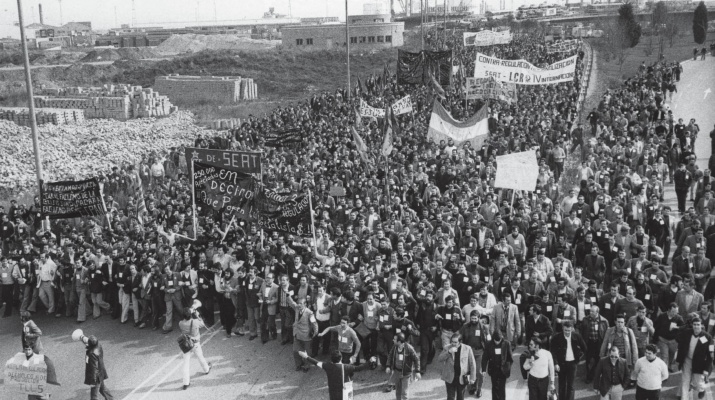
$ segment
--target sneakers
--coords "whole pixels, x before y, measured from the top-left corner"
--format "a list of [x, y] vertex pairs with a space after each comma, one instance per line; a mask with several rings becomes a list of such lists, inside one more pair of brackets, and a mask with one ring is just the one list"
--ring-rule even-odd
[[208, 371], [205, 372], [205, 375], [208, 375], [210, 372], [212, 368], [212, 363], [208, 363]]
[[705, 396], [705, 391], [701, 391], [703, 392], [699, 392], [698, 395], [698, 399], [703, 399]]
[[187, 390], [190, 385], [183, 385], [183, 389], [181, 390]]

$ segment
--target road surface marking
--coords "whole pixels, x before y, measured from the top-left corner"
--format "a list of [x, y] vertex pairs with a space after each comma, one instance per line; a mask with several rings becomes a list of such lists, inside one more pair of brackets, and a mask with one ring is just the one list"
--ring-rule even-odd
[[[183, 367], [183, 360], [179, 363], [168, 373], [143, 395], [139, 400], [144, 400], [157, 388], [166, 381], [166, 379], [175, 373], [179, 368]], [[220, 332], [220, 330], [217, 330], [212, 333], [209, 336], [201, 345], [204, 346]], [[183, 357], [182, 353], [175, 355], [174, 358], [181, 356]], [[218, 323], [211, 328], [213, 329]]]
[[[174, 360], [183, 354], [177, 354], [170, 359], [163, 365], [136, 387], [126, 396], [122, 400], [127, 400], [135, 393], [148, 383], [158, 374], [165, 368], [173, 362], [176, 361]], [[216, 322], [210, 329], [216, 328], [221, 322]]]

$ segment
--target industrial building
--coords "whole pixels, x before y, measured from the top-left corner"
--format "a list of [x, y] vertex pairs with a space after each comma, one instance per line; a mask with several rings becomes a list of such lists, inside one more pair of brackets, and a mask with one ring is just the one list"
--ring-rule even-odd
[[[349, 15], [349, 38], [351, 48], [361, 49], [398, 47], [404, 45], [404, 22], [392, 22], [389, 14], [378, 14], [374, 15]], [[286, 26], [281, 29], [283, 47], [309, 50], [318, 50], [340, 48], [346, 46], [345, 24], [323, 24], [321, 25], [310, 25]]]

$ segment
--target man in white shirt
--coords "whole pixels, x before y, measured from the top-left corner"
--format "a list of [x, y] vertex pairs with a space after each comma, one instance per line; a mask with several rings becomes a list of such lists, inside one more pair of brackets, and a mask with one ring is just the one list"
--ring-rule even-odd
[[[326, 304], [330, 298], [325, 291], [325, 288], [321, 285], [316, 286], [316, 293], [314, 307], [314, 312], [318, 325], [318, 331], [321, 332], [330, 326], [330, 315], [328, 307]], [[322, 354], [326, 355], [330, 353], [330, 344], [331, 336], [327, 335], [322, 338], [316, 337], [313, 338], [311, 346], [313, 355], [317, 356], [321, 341], [323, 347]], [[322, 312], [327, 309], [328, 312]]]
[[656, 356], [657, 348], [656, 344], [648, 344], [645, 349], [645, 356], [637, 360], [630, 378], [636, 383], [636, 398], [641, 399], [658, 399], [659, 397], [663, 382], [668, 379], [669, 375], [668, 369], [664, 361]]
[[541, 348], [541, 341], [537, 338], [532, 338], [529, 344], [530, 357], [526, 359], [523, 365], [523, 369], [528, 371], [528, 380], [529, 398], [532, 400], [547, 400], [549, 392], [555, 391], [554, 380], [554, 365], [553, 358], [550, 352]]
[[47, 308], [48, 310], [48, 314], [54, 314], [55, 310], [54, 287], [54, 278], [57, 271], [57, 265], [48, 257], [47, 253], [44, 252], [40, 254], [40, 258], [38, 261], [38, 279], [37, 283], [38, 293], [38, 297]]

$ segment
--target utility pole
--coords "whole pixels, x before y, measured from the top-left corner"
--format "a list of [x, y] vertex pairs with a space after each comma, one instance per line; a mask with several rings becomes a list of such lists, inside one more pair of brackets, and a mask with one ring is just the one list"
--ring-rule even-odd
[[347, 95], [348, 101], [350, 98], [351, 89], [350, 80], [350, 46], [349, 25], [348, 2], [348, 0], [345, 0], [345, 5], [346, 19], [345, 24], [346, 39], [347, 61]]
[[420, 24], [421, 42], [421, 50], [424, 50], [424, 33], [425, 15], [424, 10], [425, 12], [425, 5], [427, 2], [427, 0], [420, 0], [421, 26]]
[[135, 4], [135, 0], [132, 0], [132, 28], [136, 28], [136, 13]]
[[62, 4], [62, 0], [58, 0], [59, 4], [60, 18], [60, 25], [63, 25], [63, 21]]
[[38, 191], [41, 190], [42, 184], [42, 166], [38, 135], [34, 103], [32, 82], [25, 30], [23, 17], [21, 0], [17, 0], [19, 24], [21, 37], [21, 45], [22, 49], [27, 91], [31, 133], [35, 158], [35, 164], [38, 187]]

